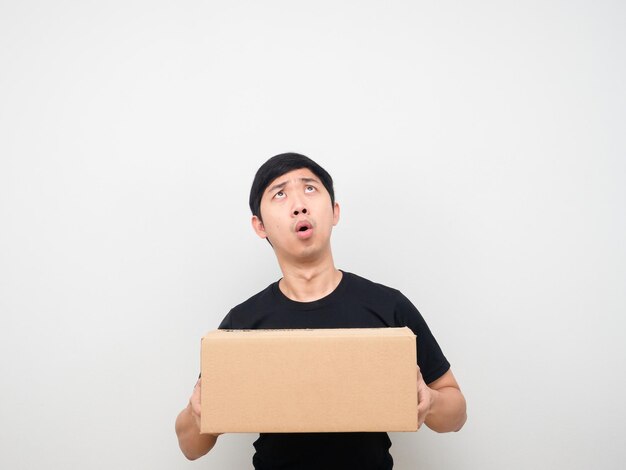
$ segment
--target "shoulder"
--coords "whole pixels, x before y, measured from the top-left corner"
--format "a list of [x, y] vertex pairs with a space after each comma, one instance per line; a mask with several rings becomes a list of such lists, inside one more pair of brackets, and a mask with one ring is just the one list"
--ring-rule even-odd
[[274, 303], [273, 289], [276, 283], [272, 283], [264, 289], [231, 309], [231, 312], [242, 313], [257, 310], [261, 308], [265, 307]]
[[219, 327], [221, 329], [230, 329], [253, 328], [259, 316], [263, 315], [275, 305], [275, 298], [273, 290], [276, 283], [273, 283], [261, 291], [231, 309], [222, 321]]
[[414, 320], [423, 321], [421, 315], [413, 303], [399, 290], [377, 282], [372, 281], [357, 275], [350, 273], [346, 273], [351, 286], [351, 290], [359, 297], [364, 304], [371, 306], [381, 311], [387, 311], [391, 313], [395, 319], [396, 326], [405, 326], [409, 324]]
[[400, 301], [405, 297], [399, 290], [377, 282], [375, 282], [358, 275], [344, 271], [344, 275], [346, 276], [352, 290], [358, 292], [360, 296], [367, 298], [375, 298], [387, 301], [396, 302]]

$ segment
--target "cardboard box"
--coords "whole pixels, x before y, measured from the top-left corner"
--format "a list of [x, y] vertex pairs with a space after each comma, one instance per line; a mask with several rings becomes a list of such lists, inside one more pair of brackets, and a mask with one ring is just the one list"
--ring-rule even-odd
[[417, 431], [417, 390], [416, 337], [408, 327], [400, 328], [262, 330], [215, 330], [203, 337], [201, 352], [202, 390], [201, 433], [266, 432], [342, 432]]

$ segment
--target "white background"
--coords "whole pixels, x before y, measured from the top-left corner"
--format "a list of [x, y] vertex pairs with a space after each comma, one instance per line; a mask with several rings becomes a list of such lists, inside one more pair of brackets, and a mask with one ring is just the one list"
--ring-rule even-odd
[[249, 224], [248, 190], [257, 167], [274, 154], [295, 150], [314, 158], [333, 175], [343, 216], [333, 235], [336, 266], [402, 290], [422, 312], [447, 355], [468, 401], [469, 420], [461, 433], [438, 435], [428, 430], [391, 436], [397, 469], [619, 469], [624, 463], [626, 263], [626, 60], [626, 7], [619, 1], [539, 1], [519, 2], [231, 1], [159, 1], [87, 2], [4, 1], [0, 2], [0, 468], [13, 469], [250, 469], [255, 435], [223, 435], [212, 452], [198, 462], [188, 463], [177, 448], [173, 421], [187, 401], [199, 369], [199, 337], [217, 326], [229, 309], [281, 277], [270, 246], [255, 236]]

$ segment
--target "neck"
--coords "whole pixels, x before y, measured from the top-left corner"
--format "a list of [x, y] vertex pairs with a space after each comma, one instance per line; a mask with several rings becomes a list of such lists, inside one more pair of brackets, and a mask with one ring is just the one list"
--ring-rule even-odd
[[334, 291], [341, 280], [342, 274], [334, 265], [332, 253], [324, 259], [298, 263], [283, 263], [279, 262], [283, 277], [279, 283], [279, 287], [282, 293], [290, 299], [295, 301], [306, 302], [314, 301], [324, 297]]

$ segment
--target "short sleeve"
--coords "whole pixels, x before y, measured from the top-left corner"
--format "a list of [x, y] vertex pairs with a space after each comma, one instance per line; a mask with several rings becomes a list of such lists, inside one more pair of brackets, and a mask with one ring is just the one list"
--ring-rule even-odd
[[417, 361], [426, 384], [430, 384], [449, 370], [450, 365], [423, 317], [416, 307], [403, 294], [399, 293], [395, 314], [399, 325], [409, 327], [416, 334]]
[[218, 329], [232, 329], [232, 309], [223, 319], [219, 326], [218, 325]]

